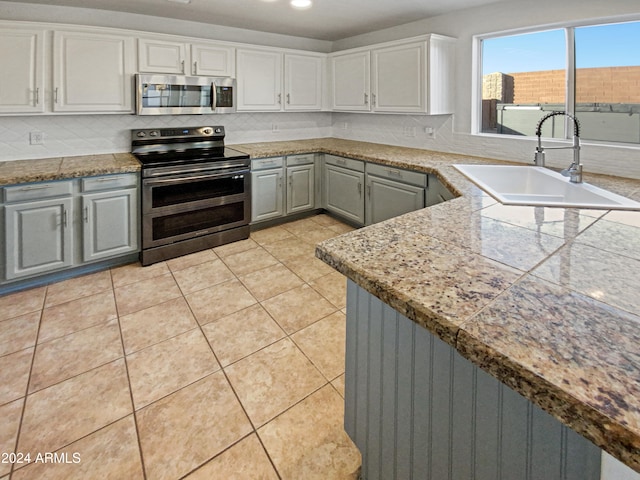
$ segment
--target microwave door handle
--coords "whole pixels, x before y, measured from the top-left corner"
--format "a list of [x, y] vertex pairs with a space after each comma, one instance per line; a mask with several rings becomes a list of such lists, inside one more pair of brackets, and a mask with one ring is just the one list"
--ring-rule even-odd
[[217, 101], [217, 90], [215, 82], [211, 82], [211, 107], [212, 111], [216, 111]]

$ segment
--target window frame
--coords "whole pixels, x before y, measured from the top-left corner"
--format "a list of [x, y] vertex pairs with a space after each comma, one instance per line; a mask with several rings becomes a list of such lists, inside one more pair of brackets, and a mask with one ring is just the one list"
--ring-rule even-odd
[[[535, 139], [535, 136], [519, 136], [482, 132], [482, 98], [483, 76], [483, 49], [482, 42], [488, 39], [542, 32], [553, 30], [564, 30], [565, 34], [566, 79], [565, 92], [565, 110], [574, 116], [575, 112], [576, 75], [575, 34], [575, 28], [635, 22], [640, 22], [640, 15], [625, 15], [621, 16], [593, 19], [582, 21], [566, 22], [534, 26], [475, 35], [473, 37], [472, 53], [473, 57], [472, 64], [473, 80], [472, 84], [471, 133], [475, 135], [493, 138], [510, 139]], [[620, 147], [640, 148], [639, 144], [633, 143], [615, 142], [600, 140], [581, 140], [581, 144], [591, 144]], [[565, 137], [550, 139], [563, 142], [570, 140], [573, 129], [569, 119], [565, 117]]]

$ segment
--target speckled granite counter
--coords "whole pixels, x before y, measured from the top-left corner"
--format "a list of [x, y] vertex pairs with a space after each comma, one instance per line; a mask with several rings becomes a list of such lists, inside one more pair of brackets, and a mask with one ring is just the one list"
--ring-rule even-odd
[[[484, 159], [333, 139], [240, 146], [254, 157], [318, 151], [432, 172], [461, 197], [358, 230], [319, 244], [316, 255], [371, 293], [455, 347], [463, 355], [632, 468], [640, 472], [640, 248], [640, 212], [632, 212], [503, 206], [481, 191], [451, 167], [451, 163], [474, 163], [488, 161]], [[586, 174], [585, 181], [640, 201], [640, 181]]]
[[0, 162], [0, 185], [7, 185], [23, 183], [55, 180], [117, 173], [136, 172], [140, 170], [140, 164], [133, 155], [126, 153], [91, 155], [29, 160], [21, 160]]

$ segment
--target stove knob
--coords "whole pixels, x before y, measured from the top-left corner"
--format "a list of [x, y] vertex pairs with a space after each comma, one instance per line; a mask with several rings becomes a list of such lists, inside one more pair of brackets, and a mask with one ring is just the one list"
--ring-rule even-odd
[[151, 131], [149, 134], [150, 136], [155, 137], [159, 135], [159, 132], [157, 131]]
[[137, 133], [137, 137], [141, 138], [146, 136], [145, 132], [141, 131]]
[[221, 133], [222, 131], [222, 129], [220, 128], [216, 128], [215, 131], [215, 133]]
[[213, 132], [211, 128], [204, 128], [202, 132], [206, 135], [209, 135], [213, 133], [211, 132]]

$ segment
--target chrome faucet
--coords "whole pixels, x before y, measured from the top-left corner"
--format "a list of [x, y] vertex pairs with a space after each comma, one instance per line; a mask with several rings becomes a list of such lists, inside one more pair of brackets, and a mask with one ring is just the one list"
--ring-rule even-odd
[[547, 147], [547, 149], [573, 149], [573, 162], [568, 168], [561, 171], [561, 175], [570, 177], [570, 182], [575, 183], [582, 183], [582, 166], [580, 162], [580, 143], [579, 139], [580, 129], [580, 125], [578, 120], [574, 116], [563, 111], [554, 111], [541, 118], [536, 127], [536, 134], [538, 138], [538, 143], [535, 154], [534, 163], [537, 166], [545, 166], [545, 149], [542, 145], [541, 136], [541, 129], [543, 124], [547, 119], [558, 115], [562, 115], [571, 119], [574, 124], [574, 129], [573, 142], [572, 146], [564, 147]]

